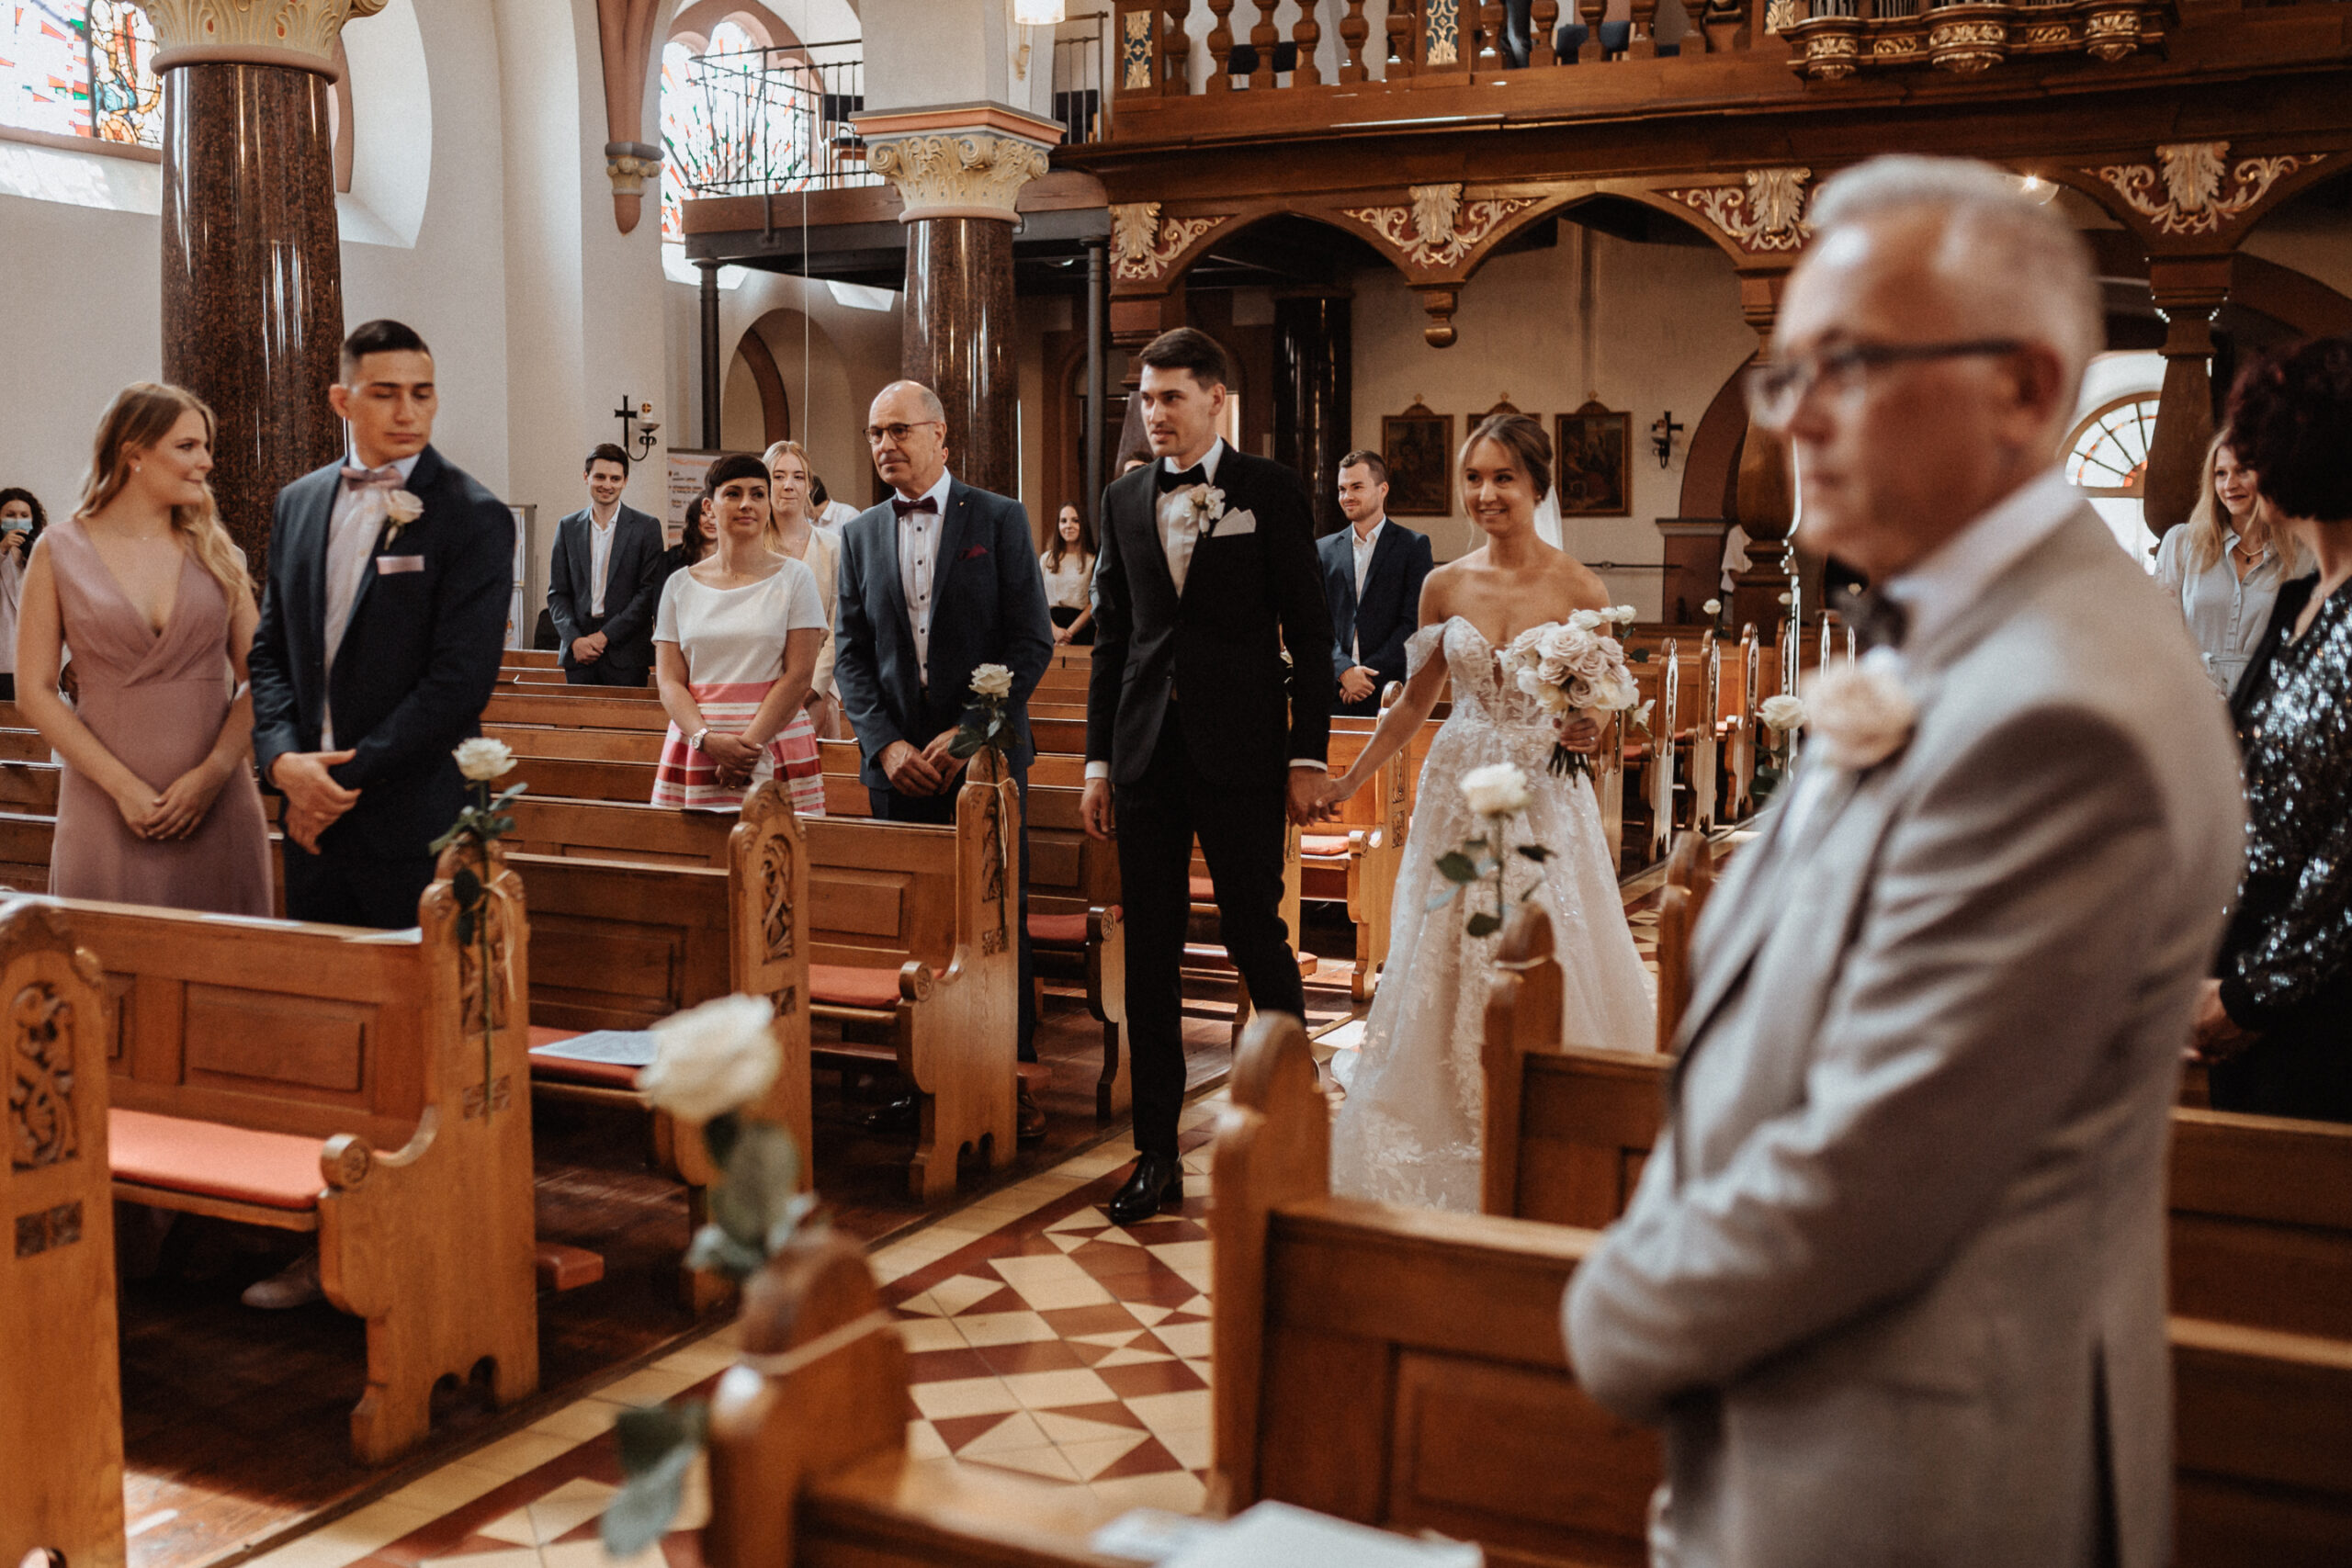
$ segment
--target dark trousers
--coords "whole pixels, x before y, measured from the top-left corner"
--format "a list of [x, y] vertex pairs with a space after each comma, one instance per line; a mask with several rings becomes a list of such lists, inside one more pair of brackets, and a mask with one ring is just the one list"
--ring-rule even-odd
[[[650, 669], [624, 666], [614, 663], [615, 650], [608, 646], [605, 655], [588, 664], [572, 663], [570, 647], [567, 643], [562, 650], [567, 683], [574, 685], [644, 687], [649, 682]], [[591, 635], [604, 629], [604, 617], [589, 616], [582, 622], [580, 636]]]
[[1178, 1118], [1186, 1081], [1182, 1015], [1181, 968], [1191, 909], [1190, 861], [1196, 836], [1211, 876], [1224, 944], [1260, 1010], [1304, 1015], [1303, 986], [1287, 930], [1280, 915], [1286, 827], [1284, 774], [1243, 788], [1206, 778], [1192, 761], [1172, 704], [1142, 778], [1115, 791], [1115, 823], [1127, 941], [1126, 982], [1132, 1060], [1135, 1141], [1138, 1153], [1177, 1154]]
[[[1012, 771], [1020, 796], [1023, 820], [1019, 844], [1018, 961], [1018, 1060], [1028, 1064], [1036, 1061], [1035, 1036], [1036, 1021], [1033, 949], [1027, 927], [1029, 861], [1025, 768]], [[868, 790], [871, 816], [879, 820], [951, 826], [955, 824], [956, 791], [935, 796], [906, 796], [888, 788]]]
[[313, 855], [288, 840], [283, 845], [284, 889], [288, 917], [293, 919], [392, 930], [416, 926], [420, 897], [433, 879], [435, 858], [429, 854], [412, 858], [384, 859], [325, 852]]

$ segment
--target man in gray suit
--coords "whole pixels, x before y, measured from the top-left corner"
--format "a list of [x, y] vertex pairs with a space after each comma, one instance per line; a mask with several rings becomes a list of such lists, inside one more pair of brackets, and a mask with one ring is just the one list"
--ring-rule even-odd
[[1628, 1212], [1577, 1275], [1564, 1307], [1571, 1363], [1595, 1399], [1624, 1416], [1667, 1428], [1669, 1475], [1658, 1535], [1660, 1561], [1698, 1565], [2160, 1564], [2169, 1560], [2171, 1411], [2165, 1314], [2165, 1145], [2191, 1006], [2234, 886], [2243, 825], [2231, 739], [2177, 617], [2051, 464], [2103, 320], [2086, 248], [2062, 218], [1984, 164], [1908, 157], [1875, 160], [1826, 184], [1810, 214], [1815, 236], [1783, 295], [1772, 358], [1751, 380], [1751, 416], [1795, 445], [1805, 543], [1866, 572], [1889, 650], [1815, 685], [1803, 765], [1704, 912], [1668, 1118]]
[[592, 450], [584, 469], [591, 505], [560, 520], [551, 558], [547, 607], [560, 640], [561, 663], [568, 683], [644, 687], [653, 664], [652, 630], [662, 584], [647, 581], [649, 568], [665, 548], [662, 526], [654, 517], [628, 506], [620, 498], [628, 476], [629, 459], [618, 446], [604, 443]]

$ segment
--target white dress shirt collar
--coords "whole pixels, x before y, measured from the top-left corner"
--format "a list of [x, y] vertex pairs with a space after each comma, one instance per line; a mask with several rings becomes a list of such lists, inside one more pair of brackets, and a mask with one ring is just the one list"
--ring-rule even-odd
[[2048, 537], [2081, 503], [2080, 497], [2055, 466], [2006, 496], [1902, 573], [1888, 579], [1883, 591], [1908, 613], [1905, 648], [1923, 647], [1971, 607], [2003, 572]]
[[[423, 455], [421, 451], [407, 457], [397, 459], [388, 465], [397, 470], [403, 485], [410, 479]], [[345, 463], [347, 468], [359, 468], [368, 467], [357, 455], [355, 448], [347, 446]]]
[[[1222, 437], [1214, 438], [1208, 450], [1197, 465], [1203, 471], [1205, 482], [1215, 486], [1221, 457], [1226, 446]], [[1173, 456], [1161, 459], [1161, 468], [1169, 474], [1180, 473], [1192, 465], [1182, 465]]]
[[610, 528], [616, 521], [622, 503], [616, 500], [608, 513], [598, 507], [593, 502], [588, 510], [589, 520], [594, 526], [601, 530]]
[[938, 480], [925, 491], [911, 496], [902, 491], [897, 491], [900, 499], [915, 502], [926, 498], [932, 500], [938, 514], [944, 521], [950, 490], [954, 481], [951, 470], [944, 469]]

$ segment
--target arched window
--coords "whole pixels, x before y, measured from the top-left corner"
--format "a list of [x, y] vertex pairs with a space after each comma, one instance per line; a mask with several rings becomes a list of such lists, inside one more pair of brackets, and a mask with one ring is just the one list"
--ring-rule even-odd
[[130, 0], [0, 0], [0, 123], [48, 133], [160, 148], [162, 141], [162, 89], [152, 65], [156, 44], [148, 17]]
[[707, 46], [697, 51], [690, 36], [672, 39], [662, 53], [661, 121], [664, 152], [662, 192], [662, 239], [682, 243], [681, 204], [687, 197], [788, 188], [806, 163], [807, 119], [793, 111], [808, 92], [806, 67], [763, 44], [731, 17], [714, 26]]
[[2064, 446], [2067, 481], [2091, 497], [2143, 499], [2146, 461], [2156, 421], [2159, 398], [2154, 392], [2136, 392], [2117, 399], [2097, 409], [2076, 426]]

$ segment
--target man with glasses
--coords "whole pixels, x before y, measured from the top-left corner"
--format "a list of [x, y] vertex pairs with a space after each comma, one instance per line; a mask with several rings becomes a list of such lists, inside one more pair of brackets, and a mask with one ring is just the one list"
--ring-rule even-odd
[[[842, 530], [836, 615], [835, 685], [861, 750], [872, 815], [882, 820], [952, 825], [964, 767], [948, 750], [972, 705], [973, 670], [993, 662], [1012, 671], [1010, 769], [1023, 791], [1034, 752], [1025, 704], [1053, 657], [1052, 629], [1029, 518], [1019, 502], [969, 486], [949, 472], [944, 411], [933, 390], [910, 380], [886, 386], [871, 405], [866, 435], [877, 472], [894, 491], [889, 500], [854, 517]], [[1019, 1057], [1035, 1062], [1033, 963], [1026, 918], [1028, 845], [1024, 809], [1020, 852], [1022, 885], [1019, 954]], [[869, 1120], [877, 1131], [911, 1131], [919, 1110], [910, 1095], [893, 1101]], [[1023, 1084], [1017, 1091], [1021, 1141], [1044, 1137], [1044, 1113]]]
[[2086, 360], [2103, 345], [2100, 297], [2081, 237], [1986, 164], [1887, 157], [1828, 181], [1813, 208], [1814, 238], [1784, 292], [1770, 357], [1749, 382], [1751, 418], [1792, 444], [1803, 495], [1801, 542], [1850, 562], [1875, 586], [1861, 618], [1879, 650], [1815, 685], [1800, 770], [1705, 911], [1664, 1134], [1624, 1217], [1577, 1272], [1564, 1311], [1577, 1378], [1609, 1409], [1667, 1428], [1668, 1484], [1658, 1524], [1686, 1564], [2158, 1564], [2169, 1560], [2171, 1415], [2165, 1318], [2165, 1146], [2190, 1009], [2236, 878], [2242, 823], [2231, 737], [2178, 620], [2054, 466]]

